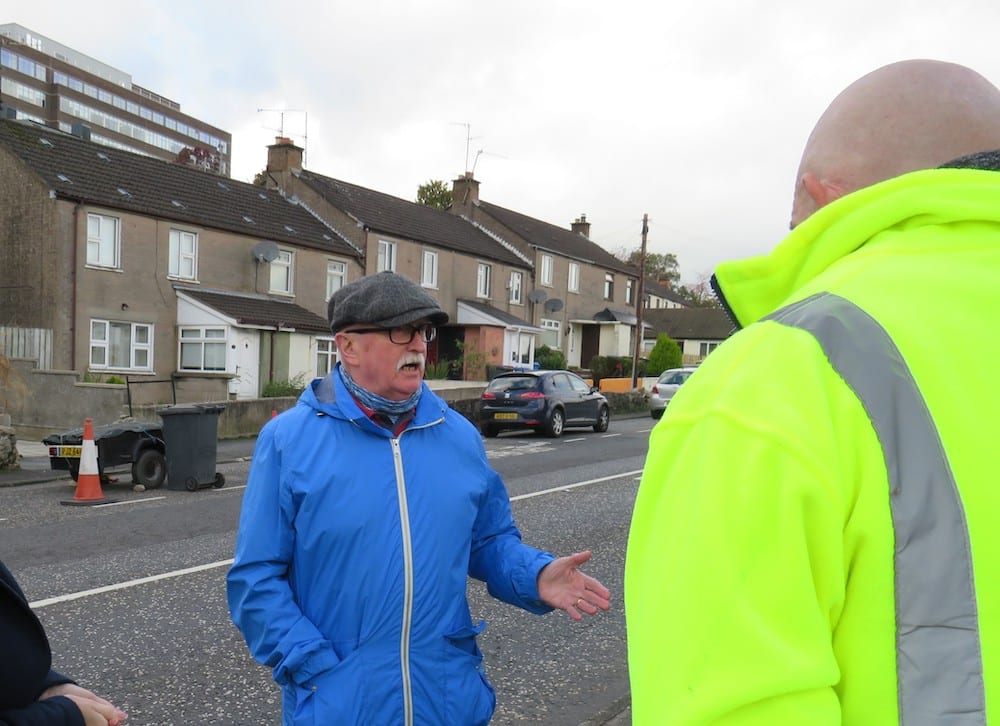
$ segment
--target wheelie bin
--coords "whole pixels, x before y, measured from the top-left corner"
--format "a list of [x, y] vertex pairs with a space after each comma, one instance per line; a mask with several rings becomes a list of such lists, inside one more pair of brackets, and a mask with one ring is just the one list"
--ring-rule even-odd
[[163, 421], [163, 434], [166, 446], [167, 489], [193, 491], [210, 486], [219, 488], [225, 485], [225, 477], [216, 471], [218, 428], [218, 417], [225, 407], [221, 404], [190, 403], [173, 405], [156, 411]]

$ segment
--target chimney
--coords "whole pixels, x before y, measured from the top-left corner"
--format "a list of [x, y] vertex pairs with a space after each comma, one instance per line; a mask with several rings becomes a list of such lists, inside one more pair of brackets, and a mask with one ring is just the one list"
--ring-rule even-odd
[[459, 214], [465, 214], [467, 217], [472, 218], [472, 210], [479, 201], [479, 182], [473, 178], [472, 173], [467, 171], [463, 176], [453, 180], [452, 199], [453, 197], [452, 210]]
[[572, 232], [576, 233], [588, 238], [590, 233], [590, 224], [587, 220], [585, 214], [581, 214], [579, 218], [572, 223], [571, 228]]
[[281, 173], [302, 168], [303, 148], [294, 145], [290, 138], [278, 136], [274, 144], [268, 146], [267, 172]]

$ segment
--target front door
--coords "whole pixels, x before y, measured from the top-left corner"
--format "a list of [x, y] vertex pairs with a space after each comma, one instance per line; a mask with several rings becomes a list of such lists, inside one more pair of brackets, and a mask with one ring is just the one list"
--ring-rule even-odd
[[236, 333], [236, 339], [234, 355], [236, 379], [236, 391], [238, 399], [256, 398], [260, 396], [259, 383], [259, 368], [260, 362], [259, 333], [239, 330]]

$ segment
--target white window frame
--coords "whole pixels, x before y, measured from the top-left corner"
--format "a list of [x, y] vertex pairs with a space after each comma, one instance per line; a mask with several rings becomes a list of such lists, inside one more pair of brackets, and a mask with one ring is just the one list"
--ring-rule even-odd
[[[98, 319], [91, 319], [90, 326], [89, 368], [97, 370], [152, 371], [154, 324]], [[127, 365], [112, 365], [110, 361], [113, 345], [110, 339], [112, 332], [116, 329], [120, 331], [128, 328], [129, 343], [128, 360]], [[145, 330], [145, 342], [136, 342], [139, 337], [138, 331]], [[103, 351], [103, 360], [95, 360], [95, 351]], [[145, 365], [138, 363], [143, 357], [146, 361]], [[99, 330], [103, 331], [100, 335], [94, 336]]]
[[633, 300], [634, 292], [634, 280], [630, 278], [626, 278], [625, 303], [628, 304], [632, 304]]
[[316, 360], [316, 377], [322, 377], [329, 373], [334, 367], [338, 360], [338, 354], [335, 342], [333, 337], [320, 336], [316, 338], [317, 349]]
[[487, 299], [491, 298], [491, 280], [492, 274], [491, 265], [483, 262], [479, 262], [477, 268], [477, 297]]
[[[182, 279], [197, 280], [198, 274], [198, 233], [175, 228], [170, 228], [169, 233], [169, 251], [168, 276]], [[185, 241], [189, 249], [185, 250]]]
[[[215, 373], [224, 373], [227, 369], [227, 362], [228, 344], [226, 332], [226, 328], [221, 326], [179, 326], [178, 331], [178, 370]], [[211, 367], [206, 366], [207, 353], [209, 348], [217, 354], [221, 348], [222, 361]], [[184, 350], [197, 348], [198, 365], [185, 365]]]
[[567, 289], [570, 292], [574, 292], [578, 293], [580, 288], [580, 265], [576, 262], [570, 261], [568, 266]]
[[326, 287], [326, 301], [328, 301], [332, 295], [346, 284], [347, 280], [347, 272], [348, 266], [346, 262], [334, 259], [327, 259]]
[[270, 262], [269, 279], [269, 292], [274, 293], [292, 295], [294, 291], [294, 251], [285, 249], [279, 249], [278, 256]]
[[421, 286], [434, 289], [438, 289], [438, 252], [431, 250], [423, 250], [422, 259]]
[[509, 281], [509, 304], [522, 305], [523, 275], [520, 271], [511, 271]]
[[119, 270], [121, 265], [120, 219], [117, 217], [92, 213], [87, 214], [87, 241], [86, 262], [87, 266]]
[[545, 286], [551, 287], [553, 283], [553, 277], [554, 261], [552, 255], [542, 254], [541, 261], [541, 271], [540, 275], [541, 279], [541, 284]]
[[396, 272], [396, 243], [392, 241], [378, 239], [377, 266], [377, 272], [389, 271]]
[[613, 301], [614, 289], [614, 275], [609, 272], [605, 272], [604, 289], [604, 299]]
[[561, 349], [561, 321], [552, 319], [540, 318], [540, 327], [544, 329], [544, 333], [540, 335], [542, 344], [547, 345], [553, 349]]

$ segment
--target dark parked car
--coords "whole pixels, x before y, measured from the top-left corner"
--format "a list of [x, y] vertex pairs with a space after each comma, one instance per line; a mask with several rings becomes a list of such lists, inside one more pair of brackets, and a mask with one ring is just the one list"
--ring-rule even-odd
[[566, 371], [546, 371], [509, 372], [498, 376], [491, 381], [481, 398], [479, 418], [481, 430], [486, 437], [493, 437], [505, 429], [531, 429], [542, 432], [551, 437], [559, 437], [566, 427], [591, 427], [597, 432], [607, 431], [610, 419], [610, 408], [606, 398], [577, 375]]

